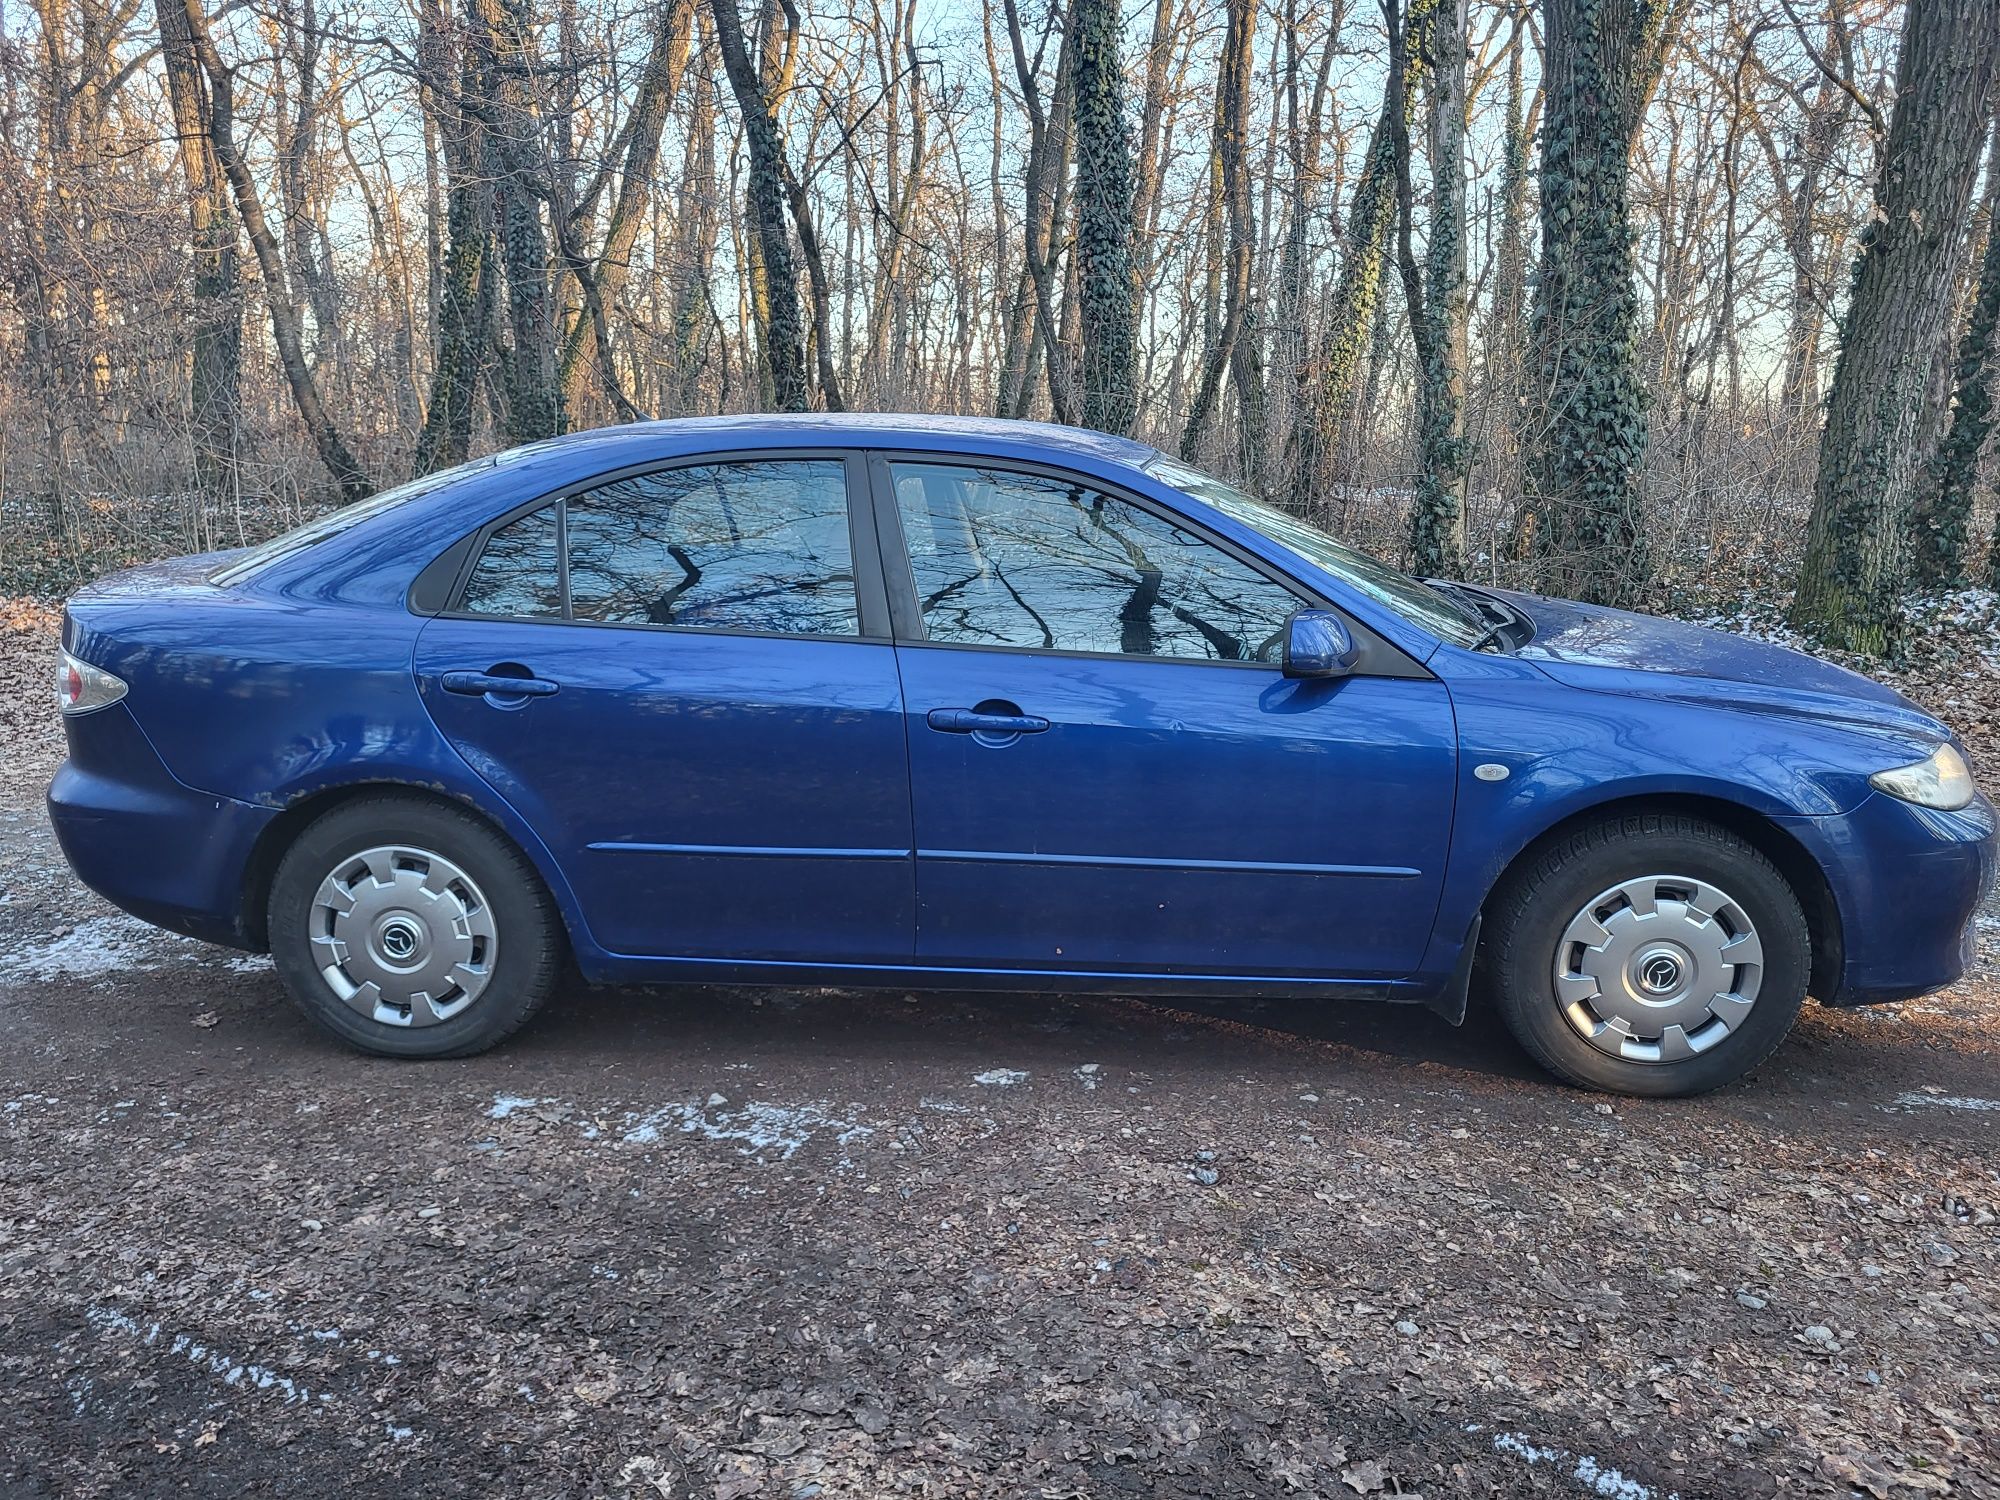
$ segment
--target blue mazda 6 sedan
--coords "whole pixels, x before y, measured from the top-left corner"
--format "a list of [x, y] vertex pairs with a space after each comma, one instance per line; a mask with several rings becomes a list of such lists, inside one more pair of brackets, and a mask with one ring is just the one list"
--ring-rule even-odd
[[1995, 862], [1995, 818], [1945, 727], [1883, 686], [1786, 650], [1655, 618], [1402, 574], [1137, 442], [1028, 423], [880, 416], [713, 419], [628, 425], [521, 448], [416, 481], [253, 548], [135, 569], [86, 588], [68, 604], [58, 678], [69, 753], [48, 794], [55, 829], [79, 877], [125, 910], [180, 933], [271, 955], [305, 1012], [355, 1047], [398, 1057], [466, 1056], [522, 1026], [573, 959], [588, 980], [953, 986], [1406, 1001], [1461, 1019], [1476, 976], [1528, 1052], [1573, 1083], [1642, 1095], [1686, 1095], [1733, 1080], [1774, 1051], [1809, 991], [1833, 1006], [1909, 998], [1957, 979]]

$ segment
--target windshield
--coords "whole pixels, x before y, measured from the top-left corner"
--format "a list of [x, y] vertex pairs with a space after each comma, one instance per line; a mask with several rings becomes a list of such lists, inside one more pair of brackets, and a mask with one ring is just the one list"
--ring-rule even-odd
[[1453, 644], [1468, 645], [1481, 637], [1486, 627], [1452, 604], [1448, 598], [1414, 578], [1336, 540], [1298, 518], [1255, 499], [1231, 485], [1163, 456], [1144, 466], [1158, 480], [1215, 507], [1338, 578], [1411, 623]]
[[429, 474], [326, 513], [266, 541], [212, 573], [209, 581], [220, 586], [230, 584], [251, 576], [273, 564], [339, 534], [364, 521], [463, 478], [527, 455], [529, 447], [483, 457]]

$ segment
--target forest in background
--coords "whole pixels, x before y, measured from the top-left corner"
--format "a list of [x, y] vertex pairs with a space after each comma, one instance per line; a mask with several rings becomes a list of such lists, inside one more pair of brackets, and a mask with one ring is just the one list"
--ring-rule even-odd
[[926, 410], [1051, 419], [1140, 436], [1418, 570], [1662, 610], [1744, 594], [1788, 599], [1790, 626], [1823, 645], [1872, 656], [1900, 650], [1912, 599], [2000, 581], [1993, 458], [2000, 288], [2000, 6], [1976, 0], [843, 0], [0, 0], [0, 586], [57, 591], [124, 559], [235, 545], [331, 505], [484, 451], [609, 422], [734, 410]]

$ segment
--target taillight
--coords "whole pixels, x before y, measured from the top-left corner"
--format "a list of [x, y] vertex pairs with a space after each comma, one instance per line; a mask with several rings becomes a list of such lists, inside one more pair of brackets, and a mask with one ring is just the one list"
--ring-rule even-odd
[[56, 677], [57, 700], [60, 712], [65, 715], [83, 714], [115, 704], [126, 694], [127, 684], [115, 675], [79, 659], [64, 650], [59, 652]]

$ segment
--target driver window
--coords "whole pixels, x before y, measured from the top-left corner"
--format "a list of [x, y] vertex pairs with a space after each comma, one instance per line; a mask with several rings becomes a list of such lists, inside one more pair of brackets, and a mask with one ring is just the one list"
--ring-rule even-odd
[[928, 641], [1186, 659], [1278, 661], [1286, 619], [1304, 600], [1210, 543], [1141, 507], [1068, 479], [965, 465], [894, 463], [891, 472]]

